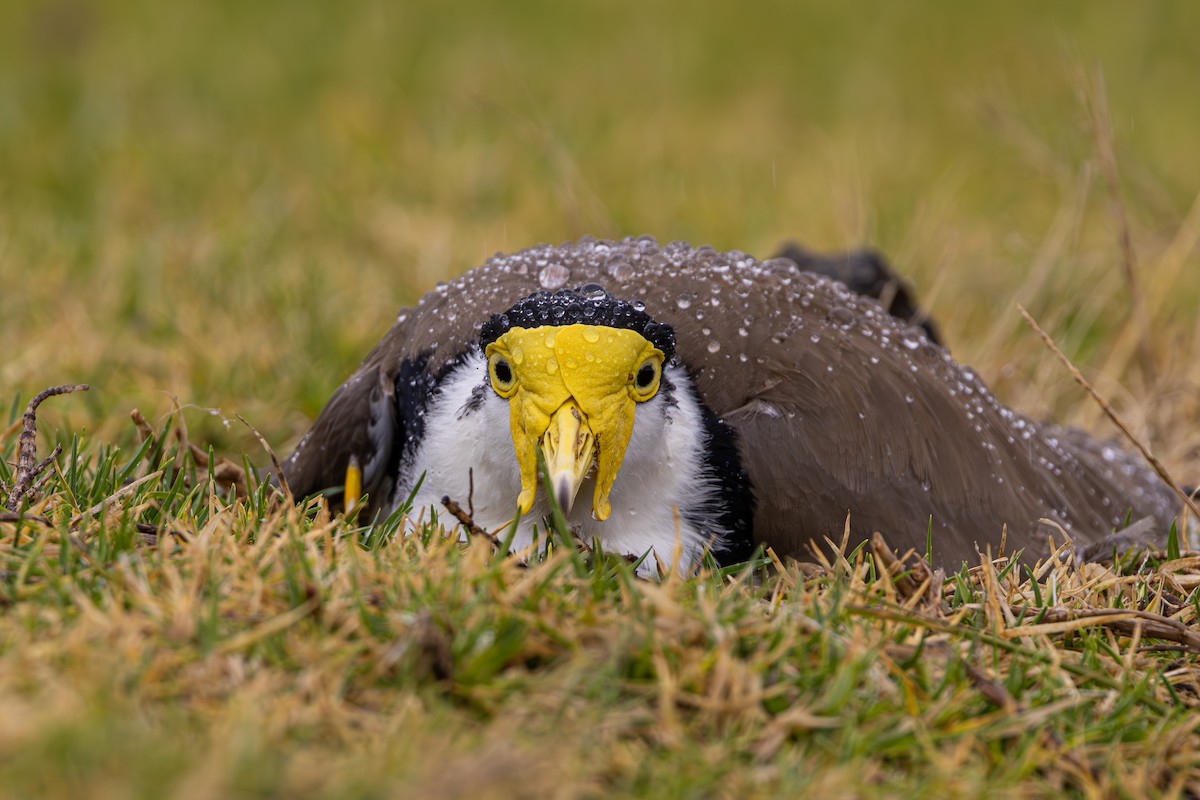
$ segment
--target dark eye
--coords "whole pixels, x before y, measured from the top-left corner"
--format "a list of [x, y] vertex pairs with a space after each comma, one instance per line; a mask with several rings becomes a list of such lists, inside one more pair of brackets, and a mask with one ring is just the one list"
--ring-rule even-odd
[[513, 396], [518, 391], [518, 384], [514, 370], [506, 355], [498, 349], [488, 354], [488, 374], [493, 390], [501, 397], [507, 399]]
[[636, 386], [641, 389], [646, 389], [651, 386], [656, 376], [656, 370], [653, 364], [647, 363], [640, 368], [636, 376]]

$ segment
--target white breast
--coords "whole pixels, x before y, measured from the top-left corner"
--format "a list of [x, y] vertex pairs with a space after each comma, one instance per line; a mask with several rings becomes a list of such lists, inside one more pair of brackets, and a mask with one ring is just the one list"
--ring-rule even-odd
[[[603, 523], [591, 517], [593, 482], [586, 478], [568, 520], [574, 533], [589, 545], [594, 538], [608, 552], [638, 556], [653, 551], [640, 570], [645, 574], [657, 574], [656, 558], [669, 565], [678, 557], [678, 569], [687, 574], [697, 565], [706, 547], [728, 533], [718, 526], [719, 506], [713, 477], [706, 474], [704, 451], [706, 445], [702, 411], [689, 387], [690, 381], [682, 367], [668, 366], [664, 376], [677, 388], [669, 398], [666, 390], [637, 408], [632, 437], [610, 495], [612, 514]], [[521, 483], [511, 436], [508, 403], [489, 389], [472, 410], [472, 391], [486, 382], [486, 361], [475, 353], [444, 379], [426, 411], [424, 437], [403, 464], [389, 511], [404, 501], [424, 473], [410, 516], [413, 525], [430, 520], [430, 508], [448, 529], [454, 521], [440, 503], [445, 495], [473, 511], [473, 520], [484, 529], [503, 534], [512, 523]], [[535, 529], [544, 532], [548, 510], [541, 490], [531, 511], [521, 520], [513, 547], [518, 551], [533, 545]]]

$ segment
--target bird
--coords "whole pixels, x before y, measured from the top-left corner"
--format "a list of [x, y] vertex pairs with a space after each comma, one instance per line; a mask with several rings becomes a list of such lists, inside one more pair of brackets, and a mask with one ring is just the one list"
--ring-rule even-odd
[[[695, 570], [708, 553], [721, 565], [743, 562], [760, 546], [803, 560], [844, 537], [851, 548], [879, 531], [893, 548], [927, 554], [935, 565], [952, 571], [1002, 547], [1029, 565], [1047, 557], [1065, 535], [1077, 549], [1100, 544], [1131, 520], [1165, 534], [1178, 515], [1179, 498], [1150, 468], [1123, 448], [1079, 430], [1036, 421], [1000, 403], [975, 371], [956, 362], [906, 297], [906, 313], [890, 314], [878, 299], [784, 256], [758, 260], [746, 253], [635, 236], [615, 241], [588, 238], [496, 255], [452, 281], [442, 282], [397, 316], [390, 329], [331, 398], [280, 468], [296, 496], [325, 492], [335, 503], [349, 473], [360, 481], [371, 513], [389, 513], [411, 501], [413, 516], [449, 497], [471, 508], [472, 522], [491, 532], [515, 527], [514, 549], [533, 545], [559, 505], [574, 535], [609, 551]], [[540, 482], [539, 449], [548, 483]]]

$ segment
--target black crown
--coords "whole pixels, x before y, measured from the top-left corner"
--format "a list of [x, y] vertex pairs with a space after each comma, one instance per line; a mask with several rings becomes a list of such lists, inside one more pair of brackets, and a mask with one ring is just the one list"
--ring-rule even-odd
[[506, 311], [495, 315], [482, 325], [480, 333], [480, 347], [484, 349], [512, 328], [528, 328], [585, 324], [632, 330], [640, 334], [661, 351], [668, 362], [673, 358], [675, 349], [675, 333], [670, 325], [657, 322], [644, 310], [644, 305], [640, 301], [630, 302], [619, 299], [595, 283], [572, 289], [561, 289], [554, 292], [540, 291], [523, 298]]

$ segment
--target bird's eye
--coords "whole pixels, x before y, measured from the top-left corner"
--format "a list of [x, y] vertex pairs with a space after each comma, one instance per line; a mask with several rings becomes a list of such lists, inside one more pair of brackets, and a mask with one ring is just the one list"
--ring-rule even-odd
[[501, 396], [507, 398], [515, 391], [516, 385], [515, 378], [510, 362], [502, 355], [497, 353], [492, 355], [489, 361], [489, 372], [493, 389]]
[[661, 372], [661, 365], [658, 360], [652, 358], [642, 363], [634, 375], [632, 383], [633, 394], [635, 399], [640, 402], [650, 399], [657, 393]]
[[636, 377], [636, 382], [639, 389], [648, 389], [653, 382], [656, 374], [653, 364], [646, 363], [639, 370]]

